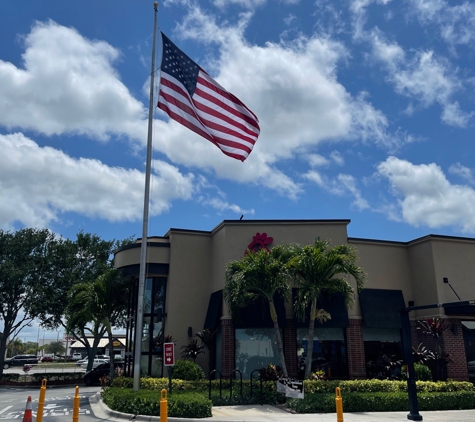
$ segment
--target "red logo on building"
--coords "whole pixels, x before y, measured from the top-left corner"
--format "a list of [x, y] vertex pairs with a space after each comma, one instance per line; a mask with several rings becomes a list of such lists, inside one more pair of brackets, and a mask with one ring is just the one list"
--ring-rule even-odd
[[247, 253], [247, 250], [257, 251], [263, 249], [264, 249], [268, 250], [267, 246], [271, 244], [273, 242], [273, 238], [272, 237], [268, 237], [266, 233], [255, 233], [257, 234], [253, 237], [253, 241], [247, 246], [246, 251]]

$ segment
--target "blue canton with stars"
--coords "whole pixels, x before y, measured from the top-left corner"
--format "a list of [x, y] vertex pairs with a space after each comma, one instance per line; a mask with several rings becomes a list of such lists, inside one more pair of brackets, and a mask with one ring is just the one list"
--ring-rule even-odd
[[191, 97], [196, 89], [197, 80], [200, 67], [184, 53], [162, 33], [162, 56], [161, 71], [170, 75], [179, 81], [189, 93]]

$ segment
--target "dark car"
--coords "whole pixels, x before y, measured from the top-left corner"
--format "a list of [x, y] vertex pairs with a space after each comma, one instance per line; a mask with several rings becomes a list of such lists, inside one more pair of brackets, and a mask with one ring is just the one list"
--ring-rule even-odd
[[24, 355], [17, 355], [4, 361], [4, 369], [7, 369], [12, 366], [23, 366], [26, 364], [37, 364], [38, 362], [38, 358], [36, 355], [30, 354], [26, 354]]
[[[103, 363], [85, 374], [84, 378], [84, 382], [86, 386], [96, 385], [100, 385], [100, 378], [110, 375], [110, 363]], [[114, 362], [113, 365], [115, 371], [117, 368], [124, 369], [124, 362]]]

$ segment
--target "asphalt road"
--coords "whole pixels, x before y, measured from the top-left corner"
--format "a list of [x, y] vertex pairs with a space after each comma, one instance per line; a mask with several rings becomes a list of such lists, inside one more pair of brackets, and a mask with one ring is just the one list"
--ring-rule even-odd
[[[33, 421], [36, 420], [40, 388], [0, 388], [0, 421], [7, 420], [22, 420], [24, 415], [27, 399], [29, 395], [32, 399]], [[73, 399], [75, 395], [75, 386], [67, 386], [56, 388], [47, 388], [46, 392], [43, 416], [44, 422], [69, 422], [72, 420], [73, 408]], [[79, 422], [100, 421], [103, 420], [95, 417], [91, 409], [89, 402], [89, 397], [93, 395], [101, 389], [99, 387], [79, 387], [79, 393], [80, 399]]]
[[[75, 372], [80, 372], [84, 373], [87, 371], [79, 366], [72, 367], [71, 366], [62, 368], [57, 366], [53, 367], [49, 367], [45, 365], [33, 365], [29, 372], [30, 373], [37, 373], [60, 372], [64, 372], [68, 373]], [[23, 367], [18, 366], [14, 366], [3, 370], [3, 373], [18, 373], [23, 375], [24, 373], [22, 369]]]

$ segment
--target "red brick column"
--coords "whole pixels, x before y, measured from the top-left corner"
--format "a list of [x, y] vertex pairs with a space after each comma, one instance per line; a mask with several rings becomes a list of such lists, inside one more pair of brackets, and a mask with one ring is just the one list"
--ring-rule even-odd
[[451, 355], [453, 362], [447, 365], [447, 372], [448, 378], [460, 381], [468, 381], [468, 372], [462, 328], [460, 320], [455, 319], [451, 319], [447, 321], [452, 325], [452, 329], [445, 330], [443, 333], [444, 350]]
[[287, 369], [288, 375], [293, 378], [297, 377], [298, 366], [297, 347], [296, 329], [294, 325], [294, 319], [286, 319], [286, 325], [283, 331], [283, 337], [285, 361]]
[[366, 378], [366, 368], [363, 337], [362, 326], [362, 320], [354, 319], [350, 319], [349, 322], [350, 326], [346, 330], [348, 362], [349, 378], [352, 379], [357, 379]]
[[221, 336], [221, 373], [222, 377], [228, 377], [235, 368], [235, 331], [234, 327], [230, 318], [221, 318], [221, 329], [222, 327]]

